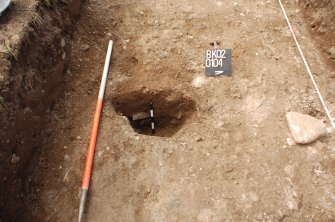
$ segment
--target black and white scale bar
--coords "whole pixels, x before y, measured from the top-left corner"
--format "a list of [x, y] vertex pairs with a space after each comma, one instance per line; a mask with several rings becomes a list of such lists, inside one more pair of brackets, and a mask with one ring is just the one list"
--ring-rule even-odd
[[151, 128], [151, 133], [154, 134], [155, 132], [155, 128], [154, 113], [154, 109], [153, 104], [154, 103], [150, 102], [150, 114]]

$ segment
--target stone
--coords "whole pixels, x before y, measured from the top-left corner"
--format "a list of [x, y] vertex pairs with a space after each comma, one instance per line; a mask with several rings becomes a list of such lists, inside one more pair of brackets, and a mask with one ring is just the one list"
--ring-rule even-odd
[[84, 43], [81, 47], [81, 50], [84, 51], [88, 51], [90, 47], [89, 45], [85, 44]]
[[308, 115], [296, 112], [289, 112], [286, 114], [286, 118], [290, 131], [295, 142], [299, 144], [307, 144], [312, 142], [318, 139], [318, 138], [326, 133], [326, 125], [322, 122], [324, 121], [320, 120]]
[[214, 128], [218, 129], [223, 127], [224, 126], [224, 122], [220, 120], [219, 121], [215, 121], [214, 124]]
[[61, 38], [61, 44], [60, 42], [61, 48], [64, 48], [66, 44], [66, 42], [64, 38]]
[[182, 112], [180, 111], [178, 111], [176, 118], [176, 119], [180, 120], [182, 117]]
[[150, 116], [149, 112], [137, 112], [139, 113], [134, 113], [132, 116], [133, 120], [140, 120], [145, 119], [149, 117], [150, 117]]
[[17, 164], [20, 160], [20, 157], [15, 154], [13, 154], [11, 159], [11, 163], [13, 164]]
[[209, 80], [204, 77], [195, 77], [197, 78], [193, 79], [192, 83], [191, 83], [193, 87], [198, 88], [200, 88], [208, 84], [209, 82]]

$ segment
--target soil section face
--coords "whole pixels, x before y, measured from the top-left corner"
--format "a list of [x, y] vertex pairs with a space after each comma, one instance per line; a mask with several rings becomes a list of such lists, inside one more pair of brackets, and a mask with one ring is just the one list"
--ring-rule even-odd
[[41, 132], [45, 127], [45, 118], [49, 116], [50, 112], [58, 99], [63, 85], [63, 75], [70, 53], [70, 46], [69, 42], [73, 29], [72, 18], [74, 11], [68, 7], [72, 4], [59, 4], [54, 1], [17, 1], [13, 0], [10, 8], [3, 13], [0, 18], [0, 114], [1, 118], [0, 125], [0, 187], [1, 191], [0, 200], [0, 221], [28, 221], [21, 218], [22, 204], [25, 195], [22, 184], [26, 167], [32, 153], [38, 149], [45, 149], [41, 145], [46, 138], [41, 137]]

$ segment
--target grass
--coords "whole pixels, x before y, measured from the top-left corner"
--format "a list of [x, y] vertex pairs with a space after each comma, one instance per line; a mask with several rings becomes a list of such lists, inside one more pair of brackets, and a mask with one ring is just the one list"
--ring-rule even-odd
[[43, 24], [43, 20], [38, 13], [34, 13], [33, 18], [33, 23], [37, 26], [41, 26]]
[[5, 45], [7, 49], [7, 53], [10, 54], [12, 55], [10, 56], [14, 56], [13, 57], [17, 62], [17, 59], [13, 52], [13, 50], [5, 41]]
[[0, 105], [1, 105], [6, 108], [8, 107], [5, 105], [5, 98], [1, 96], [0, 97]]

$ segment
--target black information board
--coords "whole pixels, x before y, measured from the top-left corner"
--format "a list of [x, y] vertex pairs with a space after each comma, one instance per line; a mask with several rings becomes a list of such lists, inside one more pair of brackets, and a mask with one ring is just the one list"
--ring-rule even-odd
[[207, 76], [217, 76], [224, 75], [231, 76], [232, 72], [232, 53], [231, 49], [209, 49], [205, 51], [205, 71]]

